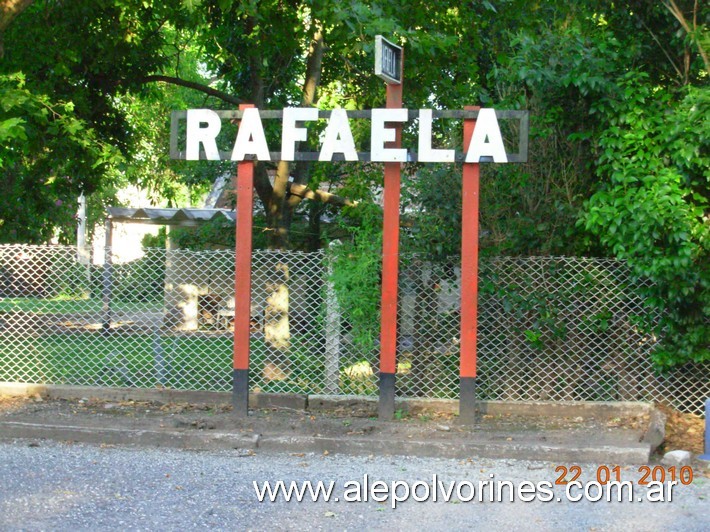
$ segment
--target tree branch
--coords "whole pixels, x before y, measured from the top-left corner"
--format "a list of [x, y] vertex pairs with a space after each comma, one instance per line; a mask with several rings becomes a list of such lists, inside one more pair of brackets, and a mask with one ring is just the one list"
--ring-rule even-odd
[[302, 106], [309, 107], [315, 105], [317, 98], [317, 92], [320, 82], [324, 49], [324, 42], [322, 29], [318, 27], [315, 32], [310, 46], [306, 69], [306, 79], [304, 85], [302, 100]]
[[243, 104], [242, 100], [229, 94], [200, 83], [186, 80], [177, 77], [161, 75], [150, 75], [139, 79], [139, 83], [161, 82], [175, 85], [193, 89], [235, 105]]
[[31, 4], [33, 0], [0, 0], [0, 32], [3, 32], [9, 25], [15, 17], [21, 13]]
[[658, 38], [649, 27], [643, 19], [644, 18], [638, 17], [643, 26], [648, 32], [654, 41], [658, 46], [666, 57], [673, 68], [676, 72], [678, 78], [682, 81], [684, 77], [680, 70], [675, 63], [672, 58], [668, 51], [664, 48], [662, 44]]
[[306, 185], [294, 183], [290, 183], [288, 187], [288, 192], [293, 196], [297, 196], [303, 199], [315, 200], [324, 203], [342, 207], [343, 206], [356, 206], [358, 203], [343, 197], [320, 190], [314, 190], [308, 189]]
[[664, 5], [678, 21], [682, 27], [695, 43], [703, 61], [706, 70], [710, 75], [710, 58], [707, 51], [703, 47], [703, 39], [698, 37], [695, 33], [699, 29], [695, 22], [697, 19], [697, 10], [698, 6], [696, 1], [694, 7], [694, 28], [690, 27], [683, 13], [674, 0], [663, 0]]
[[[303, 88], [301, 103], [302, 107], [312, 107], [317, 103], [318, 95], [318, 90], [321, 78], [324, 49], [324, 39], [323, 30], [319, 22], [315, 27], [313, 36], [310, 44], [306, 67], [306, 77]], [[294, 182], [300, 185], [307, 185], [310, 178], [309, 164], [302, 162], [297, 164], [294, 174]], [[292, 194], [286, 206], [289, 210], [293, 211], [303, 198], [297, 194]]]
[[269, 213], [269, 207], [272, 198], [273, 188], [269, 179], [266, 167], [263, 163], [258, 163], [256, 166], [254, 178], [254, 185], [257, 193], [264, 207], [264, 212]]

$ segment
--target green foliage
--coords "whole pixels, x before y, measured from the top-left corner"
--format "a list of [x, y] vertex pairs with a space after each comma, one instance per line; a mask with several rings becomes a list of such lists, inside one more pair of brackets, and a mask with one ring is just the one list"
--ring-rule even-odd
[[124, 265], [113, 265], [114, 285], [113, 296], [117, 301], [128, 302], [139, 302], [162, 301], [164, 296], [165, 286], [165, 253], [161, 250], [147, 250], [146, 255], [140, 259]]
[[[177, 41], [176, 29], [185, 25], [185, 16], [176, 4], [138, 0], [101, 0], [89, 2], [33, 2], [3, 33], [4, 55], [0, 71], [0, 161], [6, 184], [0, 202], [0, 242], [44, 243], [56, 235], [63, 244], [73, 241], [78, 196], [83, 192], [89, 199], [90, 222], [102, 218], [104, 206], [115, 202], [115, 191], [133, 176], [140, 176], [139, 168], [151, 165], [156, 160], [147, 148], [149, 130], [167, 132], [168, 117], [161, 116], [165, 128], [156, 128], [155, 116], [143, 116], [144, 127], [138, 127], [136, 118], [145, 113], [147, 105], [131, 116], [127, 109], [135, 103], [127, 94], [141, 91], [144, 77], [171, 63], [182, 51], [166, 47], [166, 40]], [[174, 183], [173, 174], [153, 165], [150, 174]]]
[[52, 100], [48, 95], [29, 90], [23, 73], [16, 72], [6, 75], [0, 74], [0, 168], [4, 176], [4, 187], [0, 202], [0, 243], [17, 241], [34, 243], [43, 242], [53, 236], [56, 227], [69, 227], [68, 234], [59, 234], [65, 240], [73, 238], [71, 227], [77, 204], [77, 198], [84, 187], [92, 186], [92, 180], [81, 182], [77, 175], [103, 172], [122, 161], [120, 154], [110, 145], [99, 140], [97, 132], [77, 116], [72, 102]]
[[[373, 36], [380, 33], [405, 46], [405, 107], [460, 108], [467, 104], [531, 110], [530, 163], [483, 168], [481, 187], [481, 245], [489, 254], [612, 254], [631, 263], [638, 275], [653, 278], [657, 287], [648, 300], [665, 312], [657, 333], [667, 340], [657, 360], [661, 366], [707, 358], [707, 317], [708, 108], [707, 75], [700, 52], [706, 48], [706, 11], [693, 12], [692, 31], [682, 27], [662, 2], [581, 2], [508, 0], [504, 2], [349, 2], [194, 0], [161, 3], [151, 0], [85, 0], [73, 2], [35, 2], [4, 31], [4, 57], [0, 67], [0, 167], [4, 180], [0, 206], [0, 242], [44, 242], [58, 234], [60, 241], [72, 240], [76, 197], [84, 191], [97, 217], [122, 185], [130, 182], [150, 191], [154, 203], [175, 206], [196, 201], [216, 175], [230, 171], [229, 164], [188, 164], [167, 160], [168, 110], [192, 107], [233, 108], [236, 101], [250, 101], [265, 109], [302, 104], [306, 80], [316, 85], [315, 104], [356, 109], [383, 106], [383, 83], [372, 75]], [[306, 164], [292, 165], [278, 186], [261, 171], [257, 189], [264, 210], [254, 247], [267, 246], [266, 236], [294, 233], [282, 242], [315, 250], [325, 235], [346, 241], [335, 254], [343, 277], [334, 280], [356, 336], [372, 344], [379, 301], [380, 208], [374, 198], [381, 166], [332, 163], [315, 169]], [[406, 206], [403, 248], [438, 257], [459, 252], [460, 170], [431, 166], [403, 179]], [[330, 205], [304, 208], [296, 195], [287, 195], [284, 181], [291, 178], [301, 185], [337, 187], [337, 194], [362, 204], [344, 213]], [[233, 228], [216, 225], [174, 235], [185, 247], [233, 246]], [[459, 143], [460, 133], [437, 124], [435, 145]], [[404, 144], [416, 146], [415, 127], [404, 128]], [[318, 64], [314, 37], [323, 36], [322, 64]], [[355, 130], [356, 143], [367, 143], [367, 133]], [[321, 218], [340, 220], [327, 229], [321, 226]], [[529, 327], [531, 342], [546, 340]], [[698, 7], [680, 4], [687, 16]]]
[[351, 239], [331, 246], [330, 259], [332, 266], [329, 277], [335, 289], [343, 318], [350, 326], [354, 342], [366, 351], [372, 349], [379, 330], [382, 238], [381, 231], [381, 214], [376, 207], [369, 205], [358, 207], [358, 217], [348, 228], [352, 235]]
[[179, 228], [171, 229], [170, 234], [170, 238], [173, 244], [179, 249], [202, 250], [209, 249], [230, 248], [234, 248], [235, 244], [235, 224], [223, 218], [216, 218], [195, 228]]
[[440, 260], [460, 253], [461, 243], [461, 217], [462, 211], [461, 174], [460, 167], [449, 165], [427, 165], [420, 167], [416, 173], [405, 176], [403, 187], [403, 203], [412, 207], [416, 215], [405, 215], [407, 228], [403, 233], [402, 250], [424, 253], [435, 260]]
[[[606, 14], [602, 5], [596, 14], [574, 18], [560, 28], [551, 25], [534, 32], [524, 29], [511, 41], [512, 51], [500, 62], [502, 68], [492, 71], [498, 92], [518, 100], [520, 82], [524, 89], [524, 99], [518, 104], [531, 110], [530, 162], [526, 166], [494, 168], [490, 179], [482, 178], [482, 227], [491, 233], [482, 238], [482, 244], [507, 253], [607, 253], [627, 261], [637, 275], [655, 282], [645, 295], [652, 309], [648, 319], [661, 312], [661, 323], [646, 323], [662, 341], [654, 356], [660, 367], [707, 359], [709, 335], [707, 226], [708, 198], [708, 88], [689, 85], [698, 73], [687, 61], [684, 74], [673, 64], [675, 52], [684, 47], [668, 29], [668, 13], [656, 8], [632, 15], [619, 8]], [[526, 333], [533, 345], [540, 339], [535, 328]], [[680, 89], [668, 81], [679, 77], [686, 85]], [[660, 45], [665, 48], [665, 56], [658, 53]], [[574, 223], [581, 211], [580, 223]], [[596, 191], [589, 200], [589, 190]]]
[[582, 333], [588, 336], [603, 335], [610, 329], [613, 302], [629, 288], [617, 280], [612, 269], [591, 261], [587, 263], [531, 257], [517, 259], [507, 258], [501, 263], [494, 259], [482, 261], [479, 291], [482, 305], [492, 306], [499, 315], [507, 320], [514, 335], [525, 339], [529, 346], [541, 351], [546, 351], [567, 341], [569, 336]]
[[708, 250], [710, 230], [707, 220], [710, 184], [710, 95], [706, 89], [687, 87], [677, 95], [669, 91], [659, 91], [647, 83], [644, 75], [631, 73], [620, 80], [621, 97], [600, 103], [596, 110], [609, 126], [600, 134], [597, 172], [604, 184], [586, 203], [586, 213], [580, 221], [614, 255], [628, 262], [637, 276], [651, 279], [653, 283], [647, 290], [647, 301], [652, 307], [662, 311], [656, 330], [663, 342], [653, 357], [661, 368], [692, 361], [710, 360], [710, 254]]
[[394, 416], [395, 420], [400, 421], [408, 419], [410, 417], [408, 412], [402, 409], [398, 409], [394, 412]]
[[144, 236], [141, 241], [141, 246], [144, 248], [153, 248], [166, 249], [167, 237], [167, 227], [160, 227], [157, 234], [155, 235], [149, 233]]
[[486, 89], [482, 96], [484, 104], [497, 107], [526, 109], [530, 112], [529, 152], [527, 164], [487, 165], [482, 168], [481, 189], [481, 245], [485, 253], [491, 255], [577, 255], [590, 252], [590, 246], [582, 230], [575, 225], [580, 209], [596, 179], [591, 167], [592, 159], [590, 144], [596, 125], [589, 117], [590, 108], [597, 99], [614, 90], [613, 77], [620, 64], [628, 62], [630, 53], [611, 34], [597, 27], [590, 29], [584, 17], [576, 17], [559, 26], [553, 24], [511, 31], [509, 48], [489, 74], [488, 84], [494, 86], [496, 93]]

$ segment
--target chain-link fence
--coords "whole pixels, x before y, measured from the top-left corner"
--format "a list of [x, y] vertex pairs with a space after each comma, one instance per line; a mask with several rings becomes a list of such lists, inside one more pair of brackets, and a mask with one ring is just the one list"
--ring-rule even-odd
[[[146, 249], [141, 259], [122, 264], [111, 258], [100, 266], [85, 260], [72, 247], [0, 245], [0, 381], [97, 386], [162, 387], [181, 389], [227, 391], [231, 389], [234, 306], [234, 252]], [[656, 339], [641, 332], [640, 322], [651, 319], [625, 266], [614, 260], [573, 258], [501, 258], [481, 262], [478, 337], [478, 392], [480, 399], [565, 401], [656, 400], [699, 414], [710, 391], [710, 365], [689, 365], [662, 376], [654, 374], [649, 355]], [[332, 264], [324, 253], [254, 251], [252, 277], [250, 378], [252, 389], [261, 391], [361, 395], [377, 394], [378, 342], [367, 345], [355, 341], [328, 272]], [[397, 389], [401, 397], [457, 398], [458, 389], [460, 303], [458, 262], [435, 264], [407, 255], [401, 265]], [[379, 317], [371, 316], [375, 329]]]

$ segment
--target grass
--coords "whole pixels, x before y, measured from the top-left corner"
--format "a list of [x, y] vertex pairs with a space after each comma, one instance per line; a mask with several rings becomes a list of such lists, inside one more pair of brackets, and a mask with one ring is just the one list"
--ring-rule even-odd
[[[65, 314], [96, 313], [101, 312], [103, 303], [100, 299], [55, 297], [50, 299], [32, 298], [0, 298], [0, 313], [7, 312], [24, 312], [36, 314]], [[131, 312], [147, 312], [162, 309], [162, 301], [156, 302], [126, 302], [114, 300], [111, 306], [112, 310]]]
[[[98, 330], [66, 333], [38, 336], [0, 336], [0, 381], [31, 382], [78, 385], [150, 388], [160, 386], [179, 389], [231, 391], [233, 344], [231, 336], [190, 335], [116, 334], [105, 336]], [[324, 358], [314, 336], [293, 336], [288, 354], [275, 352], [262, 340], [252, 339], [250, 352], [251, 386], [265, 392], [290, 393], [322, 393], [325, 368]], [[261, 371], [268, 360], [277, 360], [288, 369], [288, 379], [267, 381]], [[360, 386], [372, 386], [371, 379], [365, 376]]]
[[[233, 345], [231, 336], [189, 335], [125, 334], [115, 333], [105, 337], [101, 331], [73, 330], [69, 332], [36, 336], [27, 334], [0, 334], [0, 381], [99, 386], [155, 387], [159, 386], [180, 389], [225, 391], [231, 390]], [[292, 337], [289, 352], [283, 353], [272, 350], [263, 340], [252, 339], [250, 352], [251, 386], [264, 392], [287, 393], [323, 393], [325, 366], [321, 337], [311, 334]], [[0, 298], [0, 325], [3, 313], [23, 313], [39, 315], [100, 314], [102, 310], [101, 299], [60, 296], [53, 298]], [[340, 388], [345, 393], [372, 395], [377, 394], [377, 384], [368, 362], [347, 357], [341, 359]], [[152, 312], [162, 310], [162, 302], [123, 302], [113, 300], [112, 309], [118, 312]], [[261, 371], [269, 360], [289, 369], [285, 380], [267, 380]], [[358, 374], [359, 365], [364, 365], [366, 370]]]
[[[232, 347], [231, 339], [226, 337], [158, 337], [154, 335], [114, 335], [106, 337], [99, 332], [83, 332], [68, 334], [58, 334], [32, 338], [0, 338], [0, 381], [39, 382], [82, 385], [150, 387], [163, 386], [186, 389], [227, 390], [231, 387]], [[155, 355], [162, 352], [162, 358]]]
[[[180, 335], [136, 334], [114, 333], [105, 337], [100, 331], [73, 331], [40, 336], [0, 335], [0, 381], [115, 387], [130, 387], [151, 388], [162, 386], [177, 389], [231, 391], [233, 343], [231, 335], [184, 334]], [[250, 386], [263, 392], [284, 393], [324, 393], [325, 359], [317, 335], [293, 336], [289, 353], [274, 352], [262, 339], [252, 339], [250, 353]], [[340, 391], [345, 394], [376, 395], [378, 390], [376, 376], [371, 369], [374, 362], [355, 356], [341, 358]], [[428, 391], [431, 397], [452, 397], [455, 393], [440, 374], [456, 375], [456, 357], [446, 357], [445, 364], [431, 375]], [[276, 365], [288, 368], [286, 380], [266, 380], [262, 371], [267, 361], [278, 361]], [[398, 386], [405, 392], [413, 385], [406, 361], [399, 367]]]

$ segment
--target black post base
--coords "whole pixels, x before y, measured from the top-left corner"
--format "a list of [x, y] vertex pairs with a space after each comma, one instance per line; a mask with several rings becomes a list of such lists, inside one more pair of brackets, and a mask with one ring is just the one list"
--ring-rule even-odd
[[469, 425], [475, 424], [476, 420], [476, 377], [460, 377], [460, 392], [459, 415], [459, 420], [462, 424]]
[[240, 418], [244, 418], [248, 416], [249, 384], [249, 370], [239, 370], [235, 369], [233, 372], [233, 382], [232, 399], [233, 411], [236, 417]]
[[389, 421], [394, 418], [395, 408], [395, 373], [380, 373], [379, 382], [379, 391], [378, 414], [379, 419], [383, 421]]

